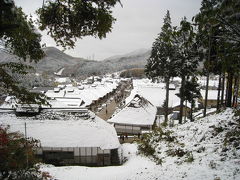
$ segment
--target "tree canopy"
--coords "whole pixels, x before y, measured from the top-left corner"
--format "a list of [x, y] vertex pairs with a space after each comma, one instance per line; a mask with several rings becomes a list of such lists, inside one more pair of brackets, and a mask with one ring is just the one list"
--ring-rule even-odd
[[77, 38], [81, 38], [85, 36], [90, 36], [99, 37], [100, 39], [105, 38], [107, 33], [111, 32], [112, 26], [116, 19], [112, 15], [111, 8], [115, 6], [118, 1], [120, 4], [120, 0], [57, 0], [52, 1], [47, 0], [42, 7], [37, 10], [37, 14], [39, 15], [38, 23], [41, 30], [47, 30], [49, 35], [56, 41], [57, 45], [60, 45], [65, 48], [68, 47], [73, 48]]
[[[194, 18], [195, 21], [198, 28], [198, 42], [201, 46], [202, 53], [205, 60], [205, 66], [207, 70], [216, 74], [223, 75], [227, 74], [227, 83], [228, 83], [226, 104], [229, 108], [232, 103], [232, 93], [233, 78], [237, 82], [239, 78], [240, 63], [239, 59], [240, 35], [239, 12], [240, 2], [232, 0], [203, 0], [202, 5], [198, 14]], [[224, 84], [224, 82], [221, 83]]]
[[176, 53], [176, 48], [173, 36], [173, 28], [171, 24], [171, 20], [169, 11], [167, 11], [167, 13], [164, 19], [164, 23], [158, 36], [154, 42], [152, 46], [152, 49], [150, 57], [147, 61], [146, 69], [145, 70], [146, 74], [149, 78], [162, 77], [160, 78], [170, 79], [171, 77], [175, 77], [176, 75], [175, 67], [176, 67], [175, 61], [176, 61], [174, 54]]
[[164, 104], [165, 112], [165, 124], [167, 123], [168, 117], [168, 108], [169, 90], [169, 86], [170, 78], [178, 76], [177, 75], [177, 71], [176, 46], [174, 36], [174, 29], [171, 24], [171, 20], [169, 11], [167, 11], [167, 13], [165, 17], [164, 18], [164, 23], [158, 36], [152, 46], [152, 49], [150, 57], [147, 61], [147, 64], [145, 68], [145, 72], [147, 76], [148, 77], [153, 79], [156, 78], [163, 78], [166, 84], [166, 99]]
[[15, 57], [19, 59], [19, 62], [4, 62], [0, 63], [0, 85], [1, 93], [17, 97], [21, 102], [38, 103], [46, 103], [44, 96], [36, 93], [30, 93], [24, 86], [20, 86], [19, 83], [18, 78], [14, 77], [13, 74], [27, 74], [32, 67], [22, 62], [36, 62], [40, 60], [44, 56], [44, 52], [42, 51], [40, 42], [41, 40], [41, 34], [37, 33], [32, 20], [28, 20], [26, 15], [23, 12], [21, 8], [17, 8], [12, 1], [1, 1], [0, 12], [1, 17], [0, 20], [0, 50], [6, 53], [12, 54], [17, 56]]
[[192, 24], [184, 17], [182, 21], [181, 20], [180, 25], [175, 34], [176, 43], [177, 48], [176, 49], [177, 55], [176, 59], [178, 59], [177, 73], [180, 78], [181, 76], [181, 86], [179, 95], [180, 99], [180, 114], [179, 123], [182, 123], [183, 109], [183, 104], [186, 99], [185, 94], [186, 94], [185, 89], [187, 88], [186, 79], [187, 78], [191, 77], [189, 76], [194, 76], [199, 62], [199, 57], [197, 51], [197, 47], [195, 39], [196, 37], [195, 33], [194, 33]]

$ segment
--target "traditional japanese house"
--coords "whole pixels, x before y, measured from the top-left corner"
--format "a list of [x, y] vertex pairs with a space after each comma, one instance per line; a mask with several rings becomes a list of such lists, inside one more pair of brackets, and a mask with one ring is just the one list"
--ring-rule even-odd
[[148, 131], [153, 129], [155, 124], [156, 118], [157, 108], [148, 101], [148, 100], [137, 94], [136, 94], [132, 100], [118, 113], [110, 119], [108, 121], [109, 123], [114, 124], [114, 126], [117, 132], [117, 134], [122, 135], [128, 134], [131, 135], [138, 135], [142, 133], [144, 131]]
[[[29, 118], [18, 118], [13, 114], [6, 114], [4, 113], [0, 114], [0, 124], [5, 125], [10, 125], [10, 131], [18, 131], [24, 134], [25, 132], [25, 122], [26, 126], [27, 137], [31, 137], [40, 140], [39, 147], [35, 149], [35, 152], [40, 159], [44, 162], [56, 165], [77, 165], [98, 166], [121, 165], [121, 153], [120, 146], [115, 129], [109, 124], [92, 113], [90, 111], [90, 116], [86, 117], [69, 116], [65, 115], [59, 120], [59, 114], [57, 120], [47, 120], [49, 119], [40, 120]], [[53, 119], [54, 115], [45, 116]]]

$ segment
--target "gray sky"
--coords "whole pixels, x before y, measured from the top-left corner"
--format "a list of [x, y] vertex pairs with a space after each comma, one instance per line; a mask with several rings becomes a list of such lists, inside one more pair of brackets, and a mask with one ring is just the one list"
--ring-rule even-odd
[[[186, 16], [190, 20], [199, 11], [201, 0], [121, 0], [123, 8], [118, 4], [113, 10], [113, 15], [117, 20], [113, 26], [112, 32], [107, 35], [107, 38], [101, 40], [91, 37], [84, 37], [83, 39], [79, 39], [76, 43], [76, 47], [72, 50], [67, 50], [66, 53], [75, 57], [92, 58], [99, 60], [112, 56], [129, 53], [138, 49], [150, 49], [161, 28], [166, 11], [169, 9], [173, 25], [178, 25], [182, 17]], [[37, 8], [42, 6], [42, 0], [15, 0], [16, 6], [21, 6], [26, 14], [33, 14]], [[49, 46], [56, 46], [55, 42], [50, 37], [46, 35], [46, 32], [42, 32], [42, 42]]]

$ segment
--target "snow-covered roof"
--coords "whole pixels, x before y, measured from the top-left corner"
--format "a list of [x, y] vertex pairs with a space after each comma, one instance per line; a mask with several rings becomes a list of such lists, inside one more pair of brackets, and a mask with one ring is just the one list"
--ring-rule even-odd
[[[191, 108], [191, 103], [187, 103], [187, 105], [184, 101], [183, 107], [186, 107]], [[172, 107], [173, 108], [180, 106], [180, 102], [173, 104]]]
[[[82, 103], [83, 100], [80, 98], [57, 98], [53, 100], [51, 100], [47, 101], [51, 104], [51, 108], [65, 108], [80, 107]], [[43, 104], [43, 107], [50, 107], [48, 106], [44, 106]]]
[[93, 87], [90, 85], [82, 85], [83, 88], [79, 89], [78, 87], [68, 86], [64, 89], [63, 89], [58, 92], [54, 92], [54, 90], [50, 90], [46, 92], [46, 96], [57, 99], [60, 98], [74, 98], [78, 99], [80, 98], [86, 103], [82, 106], [86, 106], [85, 107], [89, 105], [94, 101], [105, 96], [107, 94], [111, 92], [118, 87], [116, 83], [103, 83], [105, 84], [96, 83], [95, 85], [97, 86]]
[[62, 83], [71, 82], [70, 78], [68, 77], [58, 77], [60, 78], [55, 78], [55, 81], [59, 83]]
[[[133, 81], [134, 87], [134, 91], [138, 94], [139, 94], [148, 100], [154, 105], [160, 107], [163, 105], [165, 99], [166, 91], [163, 87], [165, 86], [165, 83], [149, 83], [151, 82], [146, 83], [145, 84], [143, 80], [135, 80]], [[175, 95], [180, 92], [179, 91], [178, 89], [176, 90], [169, 91], [169, 107], [171, 107], [175, 104], [180, 102], [180, 100], [178, 96]]]
[[[217, 100], [217, 98], [218, 90], [208, 90], [208, 100]], [[201, 94], [203, 99], [205, 99], [205, 94], [206, 90], [201, 90]]]
[[157, 110], [155, 106], [150, 103], [149, 101], [142, 97], [138, 95], [136, 95], [122, 110], [113, 117], [107, 121], [110, 123], [124, 124], [135, 125], [153, 125], [153, 123], [154, 123]]
[[28, 118], [19, 118], [12, 114], [0, 114], [0, 124], [6, 125], [10, 125], [10, 131], [19, 131], [24, 134], [24, 124], [26, 121], [27, 131], [27, 136], [32, 137], [41, 141], [41, 146], [44, 147], [99, 147], [102, 149], [114, 149], [120, 146], [115, 129], [109, 124], [97, 116], [93, 119], [90, 118], [86, 120], [84, 119], [71, 119], [67, 118], [62, 120], [39, 120]]

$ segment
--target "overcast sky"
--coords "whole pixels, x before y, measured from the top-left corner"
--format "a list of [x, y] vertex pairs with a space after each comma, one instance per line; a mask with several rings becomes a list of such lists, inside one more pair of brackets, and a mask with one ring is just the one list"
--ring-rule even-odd
[[[121, 0], [123, 7], [117, 5], [113, 10], [113, 15], [117, 20], [114, 25], [111, 33], [109, 33], [105, 39], [101, 40], [91, 37], [86, 37], [77, 41], [76, 46], [73, 50], [67, 50], [66, 53], [73, 56], [101, 60], [111, 56], [125, 54], [140, 49], [150, 49], [154, 40], [161, 29], [166, 11], [169, 9], [173, 25], [178, 25], [182, 17], [186, 16], [190, 20], [199, 11], [201, 0]], [[42, 6], [42, 0], [15, 0], [16, 6], [21, 6], [26, 14], [34, 14], [35, 10]], [[56, 46], [55, 42], [43, 32], [42, 42], [49, 46]]]

